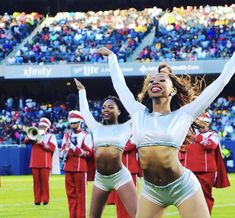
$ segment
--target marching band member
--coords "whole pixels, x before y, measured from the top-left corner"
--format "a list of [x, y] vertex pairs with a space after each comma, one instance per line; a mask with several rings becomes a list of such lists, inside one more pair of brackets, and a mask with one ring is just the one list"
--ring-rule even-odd
[[73, 110], [69, 112], [68, 119], [70, 125], [70, 129], [65, 133], [63, 138], [60, 156], [62, 157], [64, 163], [65, 181], [65, 185], [68, 201], [70, 218], [86, 218], [86, 193], [87, 171], [87, 164], [86, 159], [92, 156], [93, 146], [92, 138], [90, 134], [82, 129], [81, 124], [85, 121], [82, 115], [78, 110]]
[[220, 149], [220, 141], [219, 137], [217, 133], [209, 129], [209, 127], [211, 120], [209, 113], [203, 113], [199, 116], [198, 120], [206, 123], [204, 129], [200, 131], [196, 131], [196, 135], [192, 138], [192, 142], [181, 147], [179, 151], [179, 159], [183, 166], [191, 170], [195, 174], [199, 181], [201, 185], [206, 201], [210, 214], [214, 203], [214, 199], [212, 193], [212, 187], [222, 188], [230, 186], [225, 167], [222, 157]]
[[56, 138], [54, 134], [49, 133], [49, 131], [51, 124], [50, 120], [44, 117], [40, 119], [37, 138], [31, 140], [30, 136], [26, 136], [25, 140], [24, 140], [26, 144], [32, 144], [31, 154], [30, 161], [30, 167], [32, 170], [33, 181], [34, 193], [34, 205], [39, 205], [42, 203], [46, 206], [49, 202], [49, 176], [53, 167], [53, 173], [59, 174], [59, 166], [58, 149], [57, 142]]

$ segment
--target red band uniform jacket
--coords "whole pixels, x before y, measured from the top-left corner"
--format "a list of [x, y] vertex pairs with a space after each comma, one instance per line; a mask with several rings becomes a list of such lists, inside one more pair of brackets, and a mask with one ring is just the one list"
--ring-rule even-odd
[[222, 188], [230, 185], [229, 182], [223, 160], [221, 155], [220, 148], [220, 143], [218, 135], [212, 131], [208, 131], [201, 133], [197, 133], [194, 140], [191, 144], [188, 144], [181, 148], [179, 154], [179, 158], [183, 166], [189, 169], [195, 174], [199, 181], [201, 185], [203, 192], [210, 214], [212, 210], [214, 203], [214, 198], [212, 192], [212, 187]]
[[209, 131], [204, 133], [198, 133], [196, 134], [194, 142], [186, 145], [180, 149], [179, 155], [179, 159], [183, 166], [189, 169], [193, 172], [216, 172], [216, 176], [215, 180], [214, 187], [221, 188], [226, 187], [230, 185], [228, 179], [226, 169], [222, 157], [220, 149], [220, 142], [219, 137], [215, 131]]
[[31, 143], [32, 145], [30, 163], [30, 168], [47, 168], [51, 169], [52, 167], [52, 159], [53, 153], [55, 150], [57, 146], [57, 143], [55, 135], [50, 133], [46, 133], [42, 138], [41, 142], [36, 142], [31, 140], [27, 137], [26, 136], [25, 143], [27, 144]]
[[[78, 131], [77, 133], [73, 133], [69, 131], [69, 132], [65, 133], [64, 137], [63, 138], [61, 150], [61, 156], [64, 156], [66, 152], [67, 153], [67, 157], [64, 164], [64, 171], [73, 172], [87, 172], [87, 165], [86, 158], [88, 158], [92, 156], [93, 152], [93, 142], [91, 136], [91, 135], [84, 131]], [[71, 141], [71, 137], [76, 140], [76, 145], [72, 144]], [[70, 143], [70, 147], [67, 151], [67, 148]]]

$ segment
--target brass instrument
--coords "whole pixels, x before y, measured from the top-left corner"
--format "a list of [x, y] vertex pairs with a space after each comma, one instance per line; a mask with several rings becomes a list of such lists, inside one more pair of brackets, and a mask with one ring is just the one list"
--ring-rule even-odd
[[45, 131], [43, 130], [38, 129], [38, 128], [33, 126], [31, 127], [25, 127], [24, 125], [23, 130], [24, 131], [25, 131], [27, 135], [30, 140], [37, 141], [41, 140], [43, 136], [45, 133]]
[[29, 139], [36, 141], [39, 135], [39, 131], [38, 128], [34, 127], [29, 127], [26, 132], [27, 135]]

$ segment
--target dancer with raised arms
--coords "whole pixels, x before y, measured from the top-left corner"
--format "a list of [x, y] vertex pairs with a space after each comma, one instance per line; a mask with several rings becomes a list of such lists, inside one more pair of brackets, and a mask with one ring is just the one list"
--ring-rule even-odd
[[211, 84], [198, 96], [201, 84], [197, 79], [193, 85], [189, 75], [182, 77], [176, 76], [168, 65], [164, 64], [160, 65], [156, 74], [147, 76], [144, 82], [142, 90], [138, 97], [140, 101], [136, 101], [126, 84], [115, 54], [110, 50], [106, 48], [99, 48], [97, 53], [108, 56], [109, 64], [113, 85], [120, 99], [132, 118], [132, 128], [133, 136], [137, 145], [144, 177], [142, 187], [142, 191], [137, 209], [137, 218], [158, 217], [162, 217], [166, 207], [170, 205], [175, 205], [178, 209], [180, 216], [184, 218], [209, 218], [210, 216], [200, 184], [194, 174], [189, 170], [183, 167], [178, 159], [178, 150], [184, 141], [192, 124], [196, 124], [194, 120], [203, 112], [218, 95], [229, 81], [235, 72], [235, 55], [226, 63], [222, 72], [218, 78]]

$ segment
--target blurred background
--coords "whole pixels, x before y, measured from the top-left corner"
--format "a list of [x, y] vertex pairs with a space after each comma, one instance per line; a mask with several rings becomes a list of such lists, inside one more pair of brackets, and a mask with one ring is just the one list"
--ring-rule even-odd
[[[100, 120], [99, 113], [101, 106], [101, 100], [108, 95], [115, 94], [109, 76], [107, 60], [95, 53], [95, 49], [102, 46], [108, 47], [116, 53], [129, 87], [137, 95], [141, 88], [144, 75], [155, 71], [161, 62], [168, 62], [176, 74], [189, 74], [193, 77], [205, 75], [205, 79], [208, 85], [218, 77], [225, 63], [235, 50], [235, 5], [233, 0], [227, 1], [191, 1], [161, 0], [157, 1], [149, 0], [47, 0], [9, 0], [0, 2], [0, 175], [21, 175], [30, 174], [29, 164], [30, 148], [24, 145], [23, 140], [25, 136], [23, 126], [36, 126], [40, 117], [47, 116], [52, 122], [51, 132], [55, 133], [60, 147], [64, 132], [68, 125], [67, 121], [68, 111], [79, 107], [73, 78], [77, 77], [86, 85], [91, 110], [96, 119]], [[212, 119], [211, 128], [219, 134], [222, 147], [229, 155], [224, 156], [228, 172], [234, 172], [235, 150], [235, 78], [233, 77], [229, 83], [214, 102], [209, 106], [209, 113]]]

